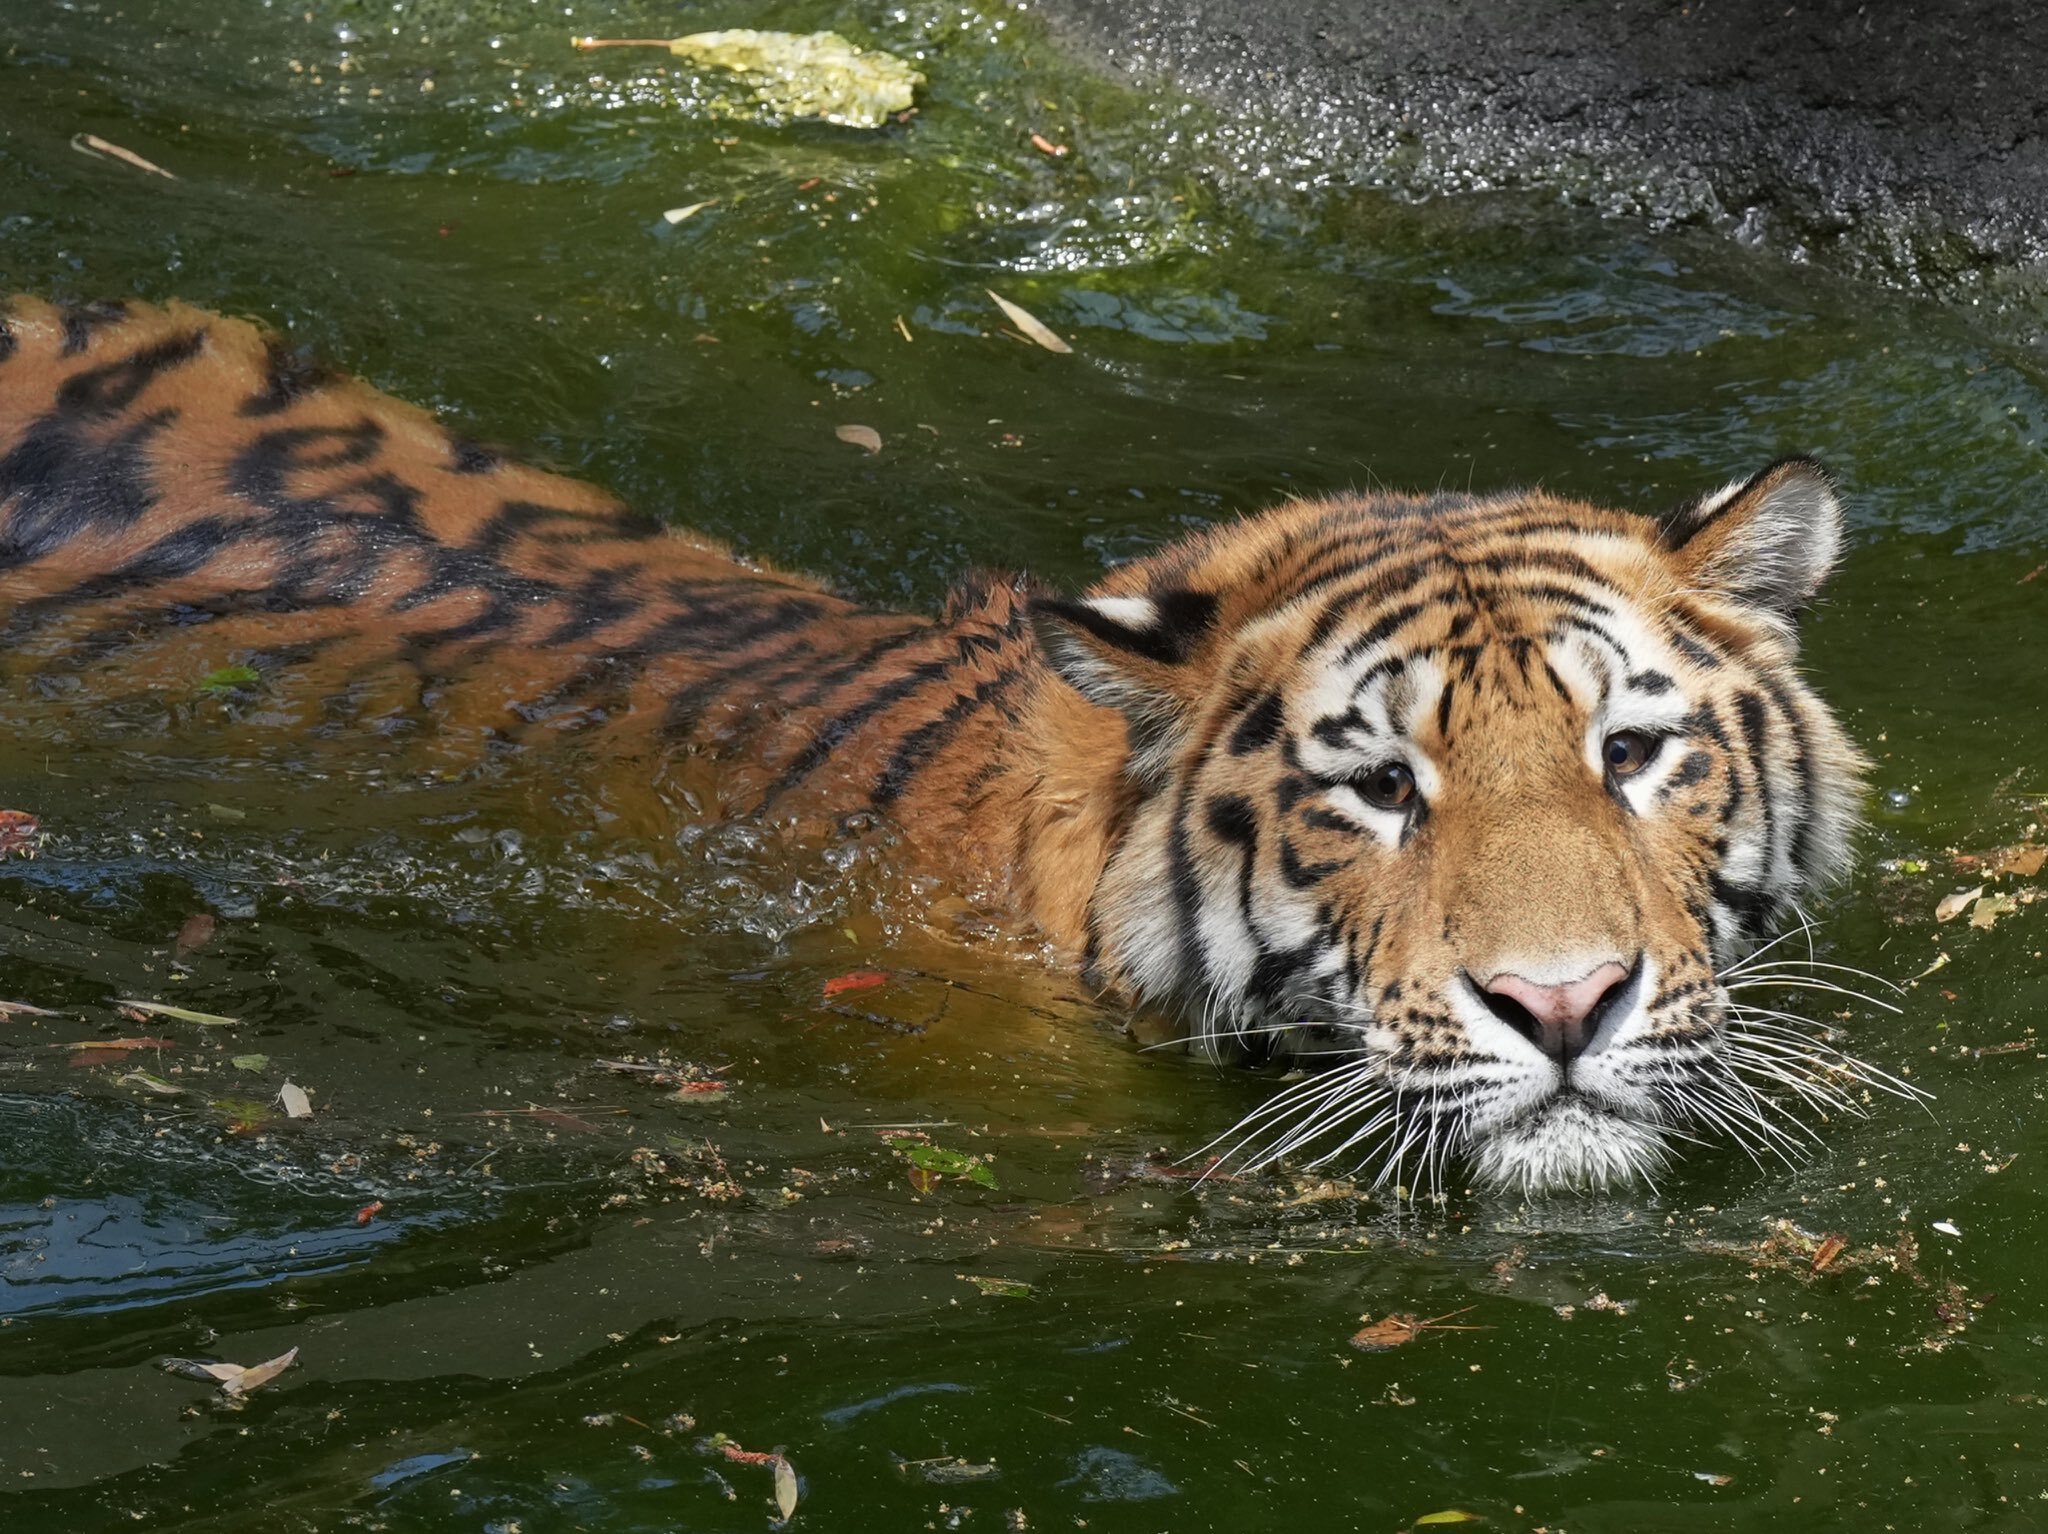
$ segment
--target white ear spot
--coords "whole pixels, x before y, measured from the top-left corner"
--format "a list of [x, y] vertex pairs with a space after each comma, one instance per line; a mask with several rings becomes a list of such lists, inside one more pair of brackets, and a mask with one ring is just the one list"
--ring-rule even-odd
[[1082, 599], [1081, 604], [1091, 609], [1107, 621], [1132, 630], [1141, 631], [1155, 628], [1160, 620], [1157, 605], [1150, 598], [1142, 596], [1105, 596]]

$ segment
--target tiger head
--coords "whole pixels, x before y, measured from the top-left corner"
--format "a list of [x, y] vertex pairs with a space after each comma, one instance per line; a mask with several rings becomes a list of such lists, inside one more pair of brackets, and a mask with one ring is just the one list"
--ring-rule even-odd
[[1090, 965], [1110, 988], [1183, 1017], [1197, 1044], [1227, 1058], [1281, 1052], [1326, 1067], [1243, 1121], [1236, 1144], [1254, 1162], [1309, 1149], [1399, 1184], [1438, 1186], [1452, 1160], [1527, 1192], [1625, 1181], [1658, 1168], [1673, 1142], [1713, 1129], [1769, 1144], [1782, 1106], [1758, 1090], [1776, 1082], [1815, 1102], [1838, 1101], [1851, 1063], [1731, 998], [1731, 969], [1847, 863], [1864, 762], [1798, 671], [1796, 617], [1825, 580], [1842, 544], [1842, 509], [1818, 467], [1791, 459], [1656, 520], [1544, 495], [1341, 498], [1291, 504], [1119, 569], [1083, 598], [1037, 603], [1038, 642], [1054, 669], [1088, 700], [1125, 716], [1129, 806], [1087, 913]]

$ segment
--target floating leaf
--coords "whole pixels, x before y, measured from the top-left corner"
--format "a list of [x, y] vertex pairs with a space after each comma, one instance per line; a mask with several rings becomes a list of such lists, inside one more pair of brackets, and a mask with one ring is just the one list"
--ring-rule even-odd
[[260, 1072], [266, 1069], [270, 1063], [268, 1055], [257, 1053], [231, 1056], [230, 1064], [237, 1069], [253, 1072]]
[[1468, 1306], [1441, 1316], [1425, 1319], [1402, 1313], [1389, 1314], [1376, 1322], [1370, 1321], [1351, 1337], [1350, 1344], [1361, 1351], [1373, 1352], [1386, 1351], [1409, 1343], [1426, 1331], [1437, 1330], [1477, 1330], [1490, 1329], [1482, 1326], [1457, 1326], [1444, 1324], [1454, 1316], [1467, 1313], [1475, 1307]]
[[210, 914], [202, 912], [188, 917], [182, 925], [174, 941], [173, 958], [182, 960], [211, 941], [216, 931], [216, 919]]
[[878, 432], [871, 427], [857, 424], [844, 424], [835, 428], [835, 436], [842, 442], [863, 448], [871, 454], [877, 454], [882, 450], [883, 442]]
[[1026, 1298], [1033, 1294], [1035, 1288], [1030, 1282], [985, 1275], [959, 1274], [958, 1278], [973, 1285], [986, 1297]]
[[1026, 338], [1044, 349], [1061, 354], [1071, 353], [1072, 347], [1024, 308], [992, 290], [986, 290], [995, 303]]
[[375, 1200], [358, 1211], [354, 1218], [354, 1223], [359, 1226], [366, 1225], [379, 1213], [386, 1207], [382, 1200]]
[[150, 1036], [142, 1036], [103, 1040], [86, 1040], [63, 1046], [78, 1052], [102, 1051], [111, 1052], [125, 1052], [149, 1049], [159, 1049], [175, 1047], [176, 1041], [169, 1038]]
[[0, 859], [19, 853], [32, 857], [40, 834], [40, 823], [37, 817], [27, 812], [15, 810], [0, 810]]
[[175, 175], [138, 154], [90, 133], [79, 133], [70, 140], [71, 147], [80, 152], [97, 157], [113, 158], [140, 170], [168, 179], [178, 179]]
[[994, 1173], [981, 1158], [929, 1144], [899, 1147], [899, 1151], [914, 1167], [940, 1177], [956, 1177], [970, 1181], [994, 1191], [998, 1186]]
[[1810, 1271], [1817, 1274], [1825, 1271], [1841, 1258], [1849, 1247], [1848, 1239], [1840, 1234], [1830, 1233], [1825, 1235], [1817, 1247], [1811, 1260]]
[[208, 802], [206, 808], [213, 817], [226, 821], [237, 822], [247, 819], [246, 811], [220, 803]]
[[939, 1175], [926, 1169], [913, 1167], [908, 1175], [908, 1180], [914, 1191], [922, 1195], [931, 1193], [941, 1185], [942, 1180]]
[[211, 1109], [228, 1120], [228, 1127], [231, 1133], [248, 1134], [260, 1129], [274, 1117], [272, 1104], [252, 1099], [224, 1098], [210, 1102]]
[[313, 1110], [306, 1090], [287, 1080], [280, 1089], [279, 1099], [290, 1119], [302, 1119], [312, 1116]]
[[842, 994], [853, 991], [875, 988], [887, 984], [890, 978], [887, 972], [872, 970], [850, 972], [824, 981], [823, 995], [828, 1000]]
[[284, 1354], [245, 1370], [237, 1378], [224, 1382], [223, 1388], [231, 1395], [245, 1395], [273, 1381], [294, 1363], [299, 1349], [295, 1347]]
[[1984, 886], [1980, 884], [1972, 889], [1951, 894], [1945, 897], [1936, 905], [1935, 914], [1936, 921], [1945, 923], [1959, 916], [1984, 894]]
[[2024, 877], [2032, 877], [2040, 873], [2048, 858], [2048, 847], [2028, 842], [2023, 842], [1997, 853], [1988, 871], [1997, 875], [2014, 874]]
[[255, 686], [261, 679], [260, 673], [248, 665], [229, 665], [217, 669], [207, 674], [199, 683], [201, 690], [212, 693], [226, 693]]
[[1992, 928], [2000, 917], [2015, 913], [2018, 908], [2018, 901], [2012, 895], [2001, 894], [1985, 896], [1976, 900], [1971, 908], [1970, 925], [1976, 928], [1985, 929]]
[[299, 1349], [295, 1347], [286, 1353], [258, 1365], [246, 1367], [230, 1363], [171, 1358], [159, 1359], [159, 1367], [170, 1373], [217, 1385], [229, 1398], [243, 1398], [273, 1381], [295, 1363]]
[[127, 1012], [159, 1016], [204, 1026], [240, 1026], [240, 1019], [188, 1009], [168, 1004], [126, 998], [116, 1000], [114, 1005]]
[[666, 47], [674, 56], [731, 72], [745, 84], [758, 103], [784, 116], [817, 119], [847, 127], [876, 128], [914, 107], [915, 90], [926, 78], [902, 59], [880, 49], [862, 49], [834, 32], [797, 33], [740, 29], [698, 33], [672, 39], [574, 39], [578, 49], [605, 47]]
[[708, 199], [692, 204], [666, 210], [662, 216], [667, 223], [673, 226], [682, 223], [704, 209], [714, 204], [718, 199]]
[[24, 1003], [0, 1000], [0, 1017], [9, 1016], [56, 1017], [64, 1014]]
[[1486, 1522], [1481, 1515], [1459, 1509], [1444, 1509], [1426, 1514], [1416, 1519], [1412, 1527], [1418, 1528], [1473, 1524]]
[[774, 1488], [775, 1500], [780, 1517], [786, 1522], [792, 1517], [798, 1505], [800, 1492], [798, 1479], [792, 1466], [786, 1457], [777, 1454], [773, 1463]]
[[117, 1084], [135, 1086], [156, 1096], [173, 1097], [185, 1095], [185, 1089], [172, 1084], [161, 1078], [140, 1070], [133, 1070], [117, 1078]]

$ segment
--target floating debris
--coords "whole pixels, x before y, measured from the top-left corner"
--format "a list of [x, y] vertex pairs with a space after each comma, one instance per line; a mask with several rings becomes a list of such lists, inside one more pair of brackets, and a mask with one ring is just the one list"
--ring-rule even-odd
[[73, 150], [96, 157], [114, 159], [138, 169], [168, 179], [178, 179], [173, 173], [132, 151], [90, 133], [79, 133], [70, 140]]
[[114, 1006], [138, 1022], [149, 1016], [159, 1016], [204, 1026], [240, 1026], [241, 1019], [198, 1011], [173, 1005], [129, 998], [115, 1000]]
[[883, 440], [876, 430], [868, 426], [856, 424], [844, 424], [835, 428], [835, 435], [839, 441], [865, 449], [869, 454], [878, 454], [882, 450]]
[[835, 32], [795, 33], [732, 28], [669, 39], [623, 39], [575, 38], [572, 45], [583, 50], [605, 47], [663, 47], [676, 57], [727, 71], [741, 79], [761, 106], [791, 118], [814, 118], [841, 126], [876, 129], [914, 108], [916, 90], [926, 78], [901, 58], [880, 49], [863, 49]]
[[1046, 350], [1062, 354], [1070, 354], [1073, 348], [1026, 309], [992, 290], [985, 290], [1005, 315], [1027, 339]]

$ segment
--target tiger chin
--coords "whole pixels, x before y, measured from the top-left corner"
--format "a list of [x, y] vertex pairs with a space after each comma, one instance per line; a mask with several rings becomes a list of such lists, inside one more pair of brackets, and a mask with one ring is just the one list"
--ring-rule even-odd
[[1300, 1157], [1410, 1189], [1441, 1189], [1455, 1166], [1528, 1193], [1651, 1177], [1684, 1142], [1731, 1137], [1757, 1155], [1792, 1152], [1806, 1111], [1852, 1110], [1868, 1088], [1911, 1090], [1837, 1052], [1797, 1017], [1755, 1003], [1761, 987], [1847, 988], [1771, 940], [1846, 866], [1864, 764], [1799, 670], [1797, 621], [1838, 558], [1843, 512], [1819, 468], [1789, 459], [1658, 519], [1534, 493], [1299, 500], [1183, 540], [1069, 600], [1010, 575], [968, 581], [937, 617], [879, 610], [633, 513], [594, 488], [521, 466], [238, 321], [175, 305], [54, 305], [26, 298], [0, 305], [0, 674], [14, 710], [78, 709], [90, 676], [179, 690], [228, 659], [312, 704], [327, 734], [385, 754], [424, 739], [438, 761], [574, 736], [618, 823], [674, 831], [679, 816], [766, 822], [799, 834], [887, 815], [910, 856], [1049, 939], [1107, 996], [1183, 1020], [1194, 1047], [1222, 1059], [1285, 1057], [1318, 1069], [1270, 1099], [1220, 1142], [1242, 1164]]
[[1855, 1110], [1863, 1088], [1903, 1085], [1840, 1054], [1797, 1019], [1737, 998], [1766, 984], [1834, 986], [1828, 974], [1765, 946], [1848, 863], [1864, 761], [1799, 672], [1797, 620], [1838, 559], [1843, 511], [1819, 467], [1789, 459], [1656, 520], [1537, 494], [1301, 502], [1210, 533], [1117, 572], [1086, 597], [1037, 604], [1040, 644], [1073, 689], [1127, 719], [1132, 804], [1086, 911], [1087, 970], [1102, 986], [1186, 1016], [1193, 1046], [1224, 1060], [1287, 1056], [1318, 1070], [1251, 1114], [1217, 1144], [1240, 1165], [1303, 1157], [1407, 1190], [1442, 1189], [1454, 1166], [1523, 1193], [1604, 1187], [1654, 1177], [1680, 1143], [1727, 1136], [1756, 1153], [1791, 1153], [1804, 1133], [1799, 1110]]

